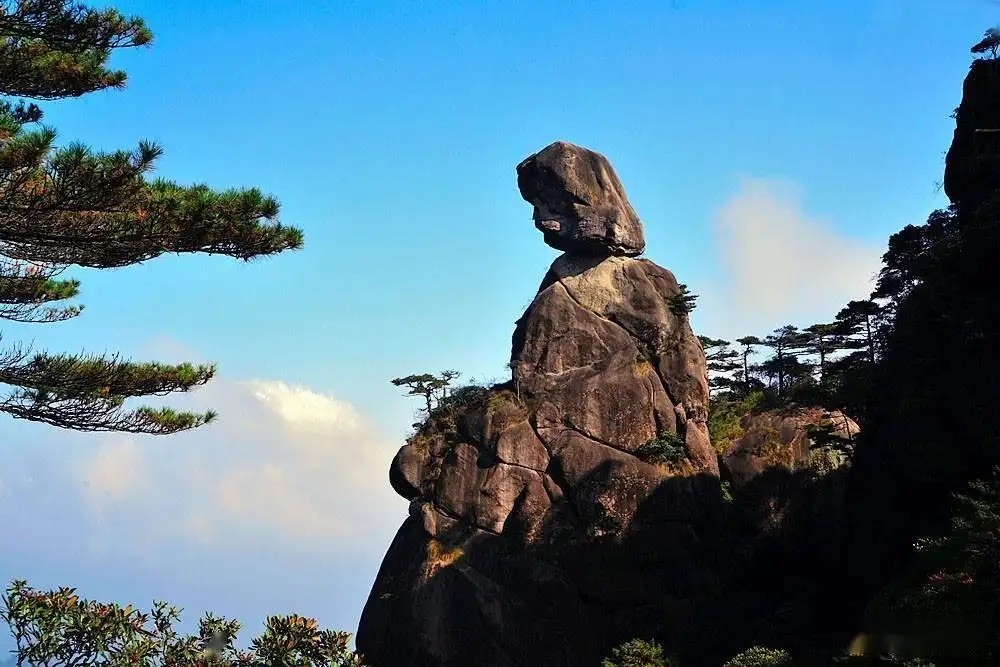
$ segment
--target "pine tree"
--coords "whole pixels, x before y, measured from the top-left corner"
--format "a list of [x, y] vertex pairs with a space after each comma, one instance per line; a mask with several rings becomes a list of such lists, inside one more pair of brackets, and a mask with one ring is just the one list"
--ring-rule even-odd
[[984, 34], [984, 38], [970, 49], [970, 53], [985, 55], [989, 51], [989, 59], [996, 59], [998, 56], [998, 50], [1000, 50], [1000, 28], [994, 27], [987, 30]]
[[[301, 231], [278, 224], [279, 203], [255, 189], [216, 191], [203, 185], [187, 186], [148, 177], [162, 150], [154, 143], [142, 141], [135, 150], [102, 153], [75, 142], [57, 148], [55, 131], [41, 124], [42, 110], [32, 101], [68, 98], [125, 85], [126, 73], [106, 67], [113, 51], [151, 44], [152, 34], [142, 20], [110, 9], [97, 10], [68, 0], [0, 0], [0, 318], [21, 322], [56, 322], [80, 315], [82, 305], [59, 305], [78, 295], [79, 282], [56, 277], [70, 266], [109, 268], [135, 264], [168, 253], [222, 254], [246, 260], [302, 247]], [[146, 407], [126, 409], [126, 399], [188, 390], [212, 379], [215, 365], [135, 363], [112, 356], [47, 354], [16, 345], [0, 352], [0, 382], [13, 388], [0, 402], [0, 411], [21, 418], [77, 430], [107, 430], [157, 434], [171, 433], [209, 423], [215, 413], [196, 414]]]
[[436, 405], [440, 406], [447, 397], [447, 388], [455, 378], [460, 376], [459, 371], [449, 370], [444, 370], [439, 377], [431, 374], [415, 374], [391, 380], [391, 384], [395, 386], [405, 386], [410, 390], [406, 395], [420, 396], [424, 397], [427, 415], [431, 415]]
[[807, 327], [803, 331], [806, 336], [805, 349], [807, 353], [816, 355], [818, 359], [819, 381], [822, 385], [827, 378], [827, 361], [829, 357], [840, 349], [839, 344], [843, 336], [844, 328], [840, 323], [819, 323]]
[[742, 382], [744, 386], [744, 393], [748, 393], [751, 387], [751, 380], [749, 360], [750, 356], [756, 354], [755, 347], [765, 344], [757, 336], [745, 336], [735, 341], [743, 346], [741, 354], [743, 371], [742, 372]]
[[736, 383], [731, 375], [742, 366], [738, 360], [741, 356], [739, 352], [730, 349], [730, 342], [722, 339], [714, 339], [704, 336], [698, 336], [706, 356], [707, 369], [709, 373], [709, 389], [729, 389]]
[[787, 325], [774, 331], [764, 339], [763, 344], [774, 350], [774, 356], [760, 365], [764, 371], [777, 379], [777, 396], [784, 396], [791, 380], [798, 379], [808, 371], [798, 359], [798, 355], [804, 351], [808, 339], [794, 325]]
[[668, 300], [668, 309], [675, 315], [679, 317], [687, 317], [689, 313], [695, 309], [698, 295], [692, 294], [686, 284], [678, 284], [679, 292]]
[[875, 365], [879, 347], [878, 320], [881, 310], [876, 302], [869, 300], [862, 301], [850, 301], [836, 316], [836, 320], [842, 327], [842, 344], [845, 349], [863, 350], [869, 364]]

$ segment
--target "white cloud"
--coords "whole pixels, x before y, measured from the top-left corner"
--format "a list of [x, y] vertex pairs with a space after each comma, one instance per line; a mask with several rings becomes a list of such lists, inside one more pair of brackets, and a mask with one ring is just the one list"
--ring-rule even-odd
[[80, 470], [82, 476], [92, 500], [102, 503], [120, 500], [140, 489], [146, 481], [146, 470], [137, 444], [130, 439], [122, 438], [103, 444], [91, 458], [85, 461]]
[[[177, 394], [153, 401], [186, 410], [218, 410], [218, 420], [202, 428], [166, 437], [64, 431], [33, 422], [11, 421], [5, 426], [6, 457], [0, 490], [0, 533], [17, 536], [4, 554], [5, 579], [20, 577], [43, 589], [72, 584], [86, 597], [145, 605], [157, 598], [185, 607], [184, 624], [190, 629], [204, 610], [233, 616], [256, 631], [267, 614], [294, 612], [316, 617], [324, 627], [353, 630], [384, 552], [406, 514], [406, 503], [388, 485], [388, 468], [400, 439], [382, 433], [374, 422], [345, 399], [314, 389], [275, 379], [236, 380], [222, 376], [188, 394]], [[175, 347], [177, 359], [197, 357], [166, 338], [158, 346]]]
[[838, 233], [829, 223], [811, 216], [802, 209], [798, 192], [790, 183], [767, 179], [745, 179], [734, 196], [717, 211], [713, 229], [716, 242], [715, 255], [721, 259], [724, 278], [720, 284], [706, 290], [702, 300], [704, 311], [700, 315], [714, 335], [735, 336], [766, 333], [787, 323], [806, 325], [809, 318], [832, 318], [847, 301], [867, 297], [873, 286], [872, 280], [879, 269], [883, 249]]
[[347, 431], [358, 431], [360, 427], [360, 416], [350, 404], [339, 401], [329, 396], [319, 394], [304, 388], [291, 386], [279, 381], [249, 381], [244, 384], [252, 393], [255, 398], [277, 415], [291, 427], [312, 431], [330, 428]]
[[[191, 410], [217, 409], [218, 421], [193, 431], [165, 438], [121, 436], [94, 449], [77, 468], [85, 484], [80, 487], [93, 505], [99, 505], [99, 518], [114, 512], [116, 534], [134, 529], [137, 539], [147, 544], [181, 538], [204, 544], [289, 540], [321, 549], [343, 547], [366, 540], [370, 534], [399, 524], [405, 505], [393, 493], [387, 482], [388, 464], [398, 445], [383, 437], [351, 404], [307, 388], [272, 380], [234, 381], [217, 377], [206, 387], [186, 397], [171, 397], [169, 404]], [[159, 518], [152, 533], [148, 517]]]

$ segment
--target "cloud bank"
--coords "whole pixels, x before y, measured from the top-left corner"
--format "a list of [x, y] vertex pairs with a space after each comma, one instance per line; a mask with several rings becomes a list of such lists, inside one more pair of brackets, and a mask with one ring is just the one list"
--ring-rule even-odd
[[165, 437], [69, 432], [37, 424], [8, 420], [5, 429], [8, 457], [0, 474], [0, 528], [8, 545], [0, 569], [4, 583], [22, 576], [41, 589], [75, 585], [82, 596], [148, 606], [153, 599], [164, 599], [188, 609], [181, 624], [190, 625], [206, 610], [241, 619], [255, 633], [266, 614], [294, 612], [314, 616], [325, 626], [352, 631], [383, 554], [406, 512], [406, 502], [393, 493], [387, 479], [388, 464], [400, 444], [346, 401], [320, 391], [274, 379], [239, 380], [220, 377], [190, 394], [168, 396], [163, 402], [179, 409], [217, 409], [219, 420], [199, 429]]
[[735, 337], [748, 334], [761, 335], [785, 324], [809, 325], [813, 319], [831, 319], [847, 301], [868, 297], [879, 268], [883, 248], [841, 234], [825, 221], [813, 217], [803, 210], [799, 193], [791, 184], [783, 181], [756, 178], [743, 180], [736, 192], [716, 213], [713, 223], [715, 255], [722, 264], [719, 282], [704, 291], [702, 318], [715, 335]]
[[[387, 484], [387, 464], [396, 448], [350, 404], [307, 388], [275, 380], [234, 381], [220, 378], [186, 400], [171, 399], [170, 404], [196, 410], [211, 406], [221, 414], [217, 423], [167, 439], [114, 436], [95, 447], [74, 466], [88, 504], [102, 520], [114, 515], [115, 530], [140, 529], [145, 543], [183, 538], [210, 544], [222, 541], [286, 540], [320, 549], [344, 549], [365, 541], [375, 527], [399, 522], [400, 504]], [[165, 517], [152, 532], [140, 519], [153, 515]]]

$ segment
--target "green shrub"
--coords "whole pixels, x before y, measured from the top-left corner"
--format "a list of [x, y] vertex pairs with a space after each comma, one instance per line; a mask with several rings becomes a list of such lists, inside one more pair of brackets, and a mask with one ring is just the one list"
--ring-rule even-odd
[[250, 650], [242, 651], [236, 648], [237, 633], [242, 628], [237, 621], [207, 614], [200, 620], [197, 635], [182, 635], [173, 627], [179, 620], [180, 609], [155, 601], [151, 613], [144, 613], [129, 605], [125, 607], [81, 599], [71, 587], [50, 591], [36, 591], [21, 580], [10, 583], [4, 595], [0, 619], [8, 624], [15, 640], [17, 665], [101, 665], [105, 667], [165, 667], [177, 665], [202, 665], [206, 667], [272, 667], [276, 665], [295, 665], [301, 667], [362, 667], [362, 658], [349, 649], [349, 633], [320, 629], [315, 619], [295, 615], [271, 616], [266, 619], [263, 633], [250, 641]]
[[791, 656], [787, 651], [754, 646], [740, 653], [724, 663], [723, 667], [781, 667], [790, 666], [793, 664]]
[[780, 431], [774, 424], [762, 419], [751, 426], [750, 432], [757, 441], [757, 445], [752, 449], [751, 453], [762, 458], [767, 467], [783, 467], [791, 469], [795, 467], [795, 452], [789, 443], [783, 442]]
[[481, 406], [488, 396], [489, 391], [486, 387], [474, 384], [470, 384], [455, 388], [448, 396], [441, 400], [441, 405], [446, 405], [450, 407], [477, 407]]
[[732, 442], [743, 434], [743, 430], [740, 424], [742, 417], [759, 406], [763, 397], [763, 393], [759, 391], [754, 391], [739, 399], [733, 398], [732, 394], [728, 392], [712, 399], [708, 417], [708, 425], [711, 442], [718, 453], [724, 454]]
[[665, 433], [652, 438], [643, 444], [636, 450], [635, 455], [645, 462], [653, 464], [662, 464], [677, 463], [686, 458], [687, 454], [685, 444], [676, 434]]
[[730, 482], [726, 481], [722, 481], [720, 486], [722, 498], [723, 502], [728, 504], [734, 502], [734, 497], [732, 493], [732, 486]]
[[923, 654], [963, 654], [970, 662], [996, 664], [995, 658], [1000, 652], [1000, 635], [995, 631], [1000, 624], [1000, 528], [1000, 467], [996, 467], [989, 478], [972, 482], [966, 490], [953, 496], [950, 527], [944, 534], [918, 538], [908, 567], [897, 575], [870, 604], [868, 615], [871, 623], [895, 628], [895, 632], [920, 639]]
[[489, 392], [486, 387], [472, 384], [455, 388], [450, 394], [441, 398], [431, 410], [426, 422], [414, 424], [418, 432], [429, 427], [433, 432], [443, 435], [452, 447], [457, 444], [459, 418], [468, 411], [480, 408], [485, 404]]
[[613, 649], [610, 656], [602, 661], [601, 667], [673, 667], [676, 663], [671, 659], [665, 657], [662, 647], [655, 642], [638, 639], [633, 639]]
[[[515, 393], [508, 390], [490, 393], [486, 402], [486, 414], [492, 420], [494, 431], [499, 432], [510, 426], [528, 418], [528, 412], [525, 406]], [[564, 422], [569, 418], [564, 417]]]

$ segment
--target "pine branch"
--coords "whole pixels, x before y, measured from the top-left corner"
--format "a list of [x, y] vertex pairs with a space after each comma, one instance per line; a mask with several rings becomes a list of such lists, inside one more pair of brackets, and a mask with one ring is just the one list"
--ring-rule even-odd
[[[301, 231], [277, 223], [279, 203], [255, 189], [212, 190], [205, 185], [183, 186], [162, 179], [147, 183], [142, 175], [150, 170], [161, 149], [153, 144], [143, 142], [135, 152], [94, 153], [79, 145], [58, 151], [40, 167], [35, 164], [52, 139], [44, 133], [31, 133], [0, 148], [0, 253], [16, 259], [104, 268], [123, 266], [151, 259], [166, 252], [222, 254], [246, 260], [302, 247]], [[23, 160], [23, 166], [3, 173], [2, 168], [14, 160], [13, 155]]]
[[[169, 365], [157, 363], [137, 363], [121, 360], [116, 356], [108, 358], [92, 355], [60, 355], [36, 354], [26, 361], [0, 360], [0, 383], [48, 393], [66, 399], [96, 395], [115, 397], [128, 397], [158, 395], [187, 390], [206, 383], [214, 375], [215, 367], [210, 364], [196, 366], [188, 363]], [[16, 350], [9, 356], [26, 358], [29, 354]]]
[[136, 16], [126, 16], [113, 9], [94, 10], [81, 3], [64, 0], [5, 0], [0, 3], [0, 35], [10, 38], [39, 39], [69, 51], [108, 50], [146, 45], [152, 41], [152, 35], [142, 19]]
[[62, 271], [62, 267], [12, 262], [0, 257], [0, 318], [21, 322], [51, 322], [65, 320], [82, 313], [83, 306], [71, 306], [59, 308], [43, 307], [45, 303], [72, 298], [78, 294], [79, 280], [54, 280], [53, 277]]
[[178, 412], [168, 408], [141, 407], [131, 411], [124, 410], [117, 401], [81, 397], [65, 400], [43, 395], [39, 392], [25, 391], [10, 396], [0, 402], [0, 410], [16, 418], [39, 422], [62, 428], [79, 431], [110, 431], [160, 435], [166, 435], [199, 427], [214, 420], [217, 414], [211, 410], [203, 413]]
[[153, 35], [140, 18], [125, 16], [113, 9], [95, 10], [79, 3], [62, 0], [19, 0], [0, 2], [0, 94], [40, 99], [54, 99], [78, 96], [101, 89], [122, 87], [126, 79], [124, 71], [108, 70], [105, 66], [112, 50], [150, 44]]
[[190, 429], [212, 421], [216, 415], [212, 411], [201, 414], [174, 411], [169, 408], [141, 407], [131, 411], [123, 408], [124, 400], [131, 397], [161, 395], [190, 389], [205, 384], [215, 373], [214, 365], [136, 363], [104, 357], [36, 354], [27, 361], [28, 353], [15, 348], [6, 352], [0, 360], [0, 383], [19, 387], [0, 402], [0, 410], [18, 418], [84, 431], [124, 431], [137, 433], [164, 434]]

